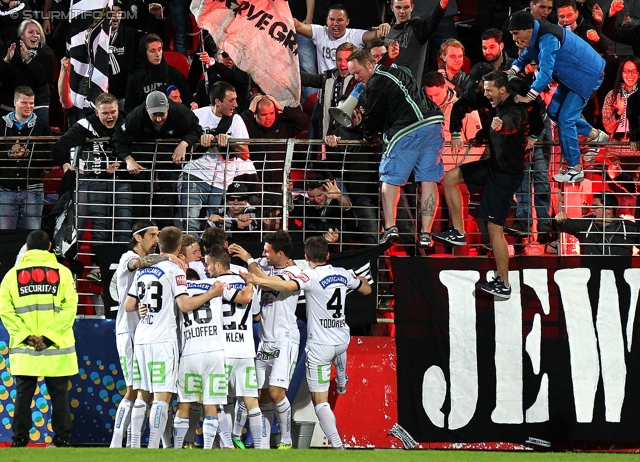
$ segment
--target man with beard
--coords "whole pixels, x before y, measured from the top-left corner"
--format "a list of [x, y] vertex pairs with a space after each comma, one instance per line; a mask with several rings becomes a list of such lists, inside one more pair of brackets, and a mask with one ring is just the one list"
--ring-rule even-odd
[[513, 95], [508, 87], [508, 81], [506, 73], [499, 71], [493, 71], [483, 76], [484, 93], [494, 110], [489, 135], [490, 158], [462, 165], [446, 173], [444, 177], [444, 185], [446, 201], [449, 208], [453, 225], [448, 231], [433, 234], [434, 239], [452, 245], [466, 245], [466, 239], [464, 231], [461, 194], [458, 185], [463, 183], [471, 190], [484, 186], [485, 190], [480, 206], [479, 217], [487, 221], [491, 244], [497, 267], [496, 275], [493, 280], [477, 285], [481, 289], [501, 299], [510, 299], [511, 291], [508, 278], [508, 266], [509, 254], [503, 231], [503, 227], [514, 194], [521, 185], [523, 177], [526, 145], [529, 126], [527, 109], [525, 105], [515, 103]]
[[510, 68], [513, 61], [504, 51], [503, 35], [502, 32], [497, 29], [489, 29], [482, 33], [482, 52], [486, 61], [491, 64], [494, 70], [506, 71]]

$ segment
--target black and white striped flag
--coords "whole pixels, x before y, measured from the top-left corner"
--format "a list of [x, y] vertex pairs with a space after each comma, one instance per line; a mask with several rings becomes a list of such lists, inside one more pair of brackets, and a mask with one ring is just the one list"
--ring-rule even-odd
[[89, 107], [98, 95], [108, 90], [109, 42], [109, 35], [110, 21], [107, 13], [111, 11], [113, 0], [72, 0], [69, 17], [70, 27], [67, 46], [71, 62], [70, 83], [71, 96], [75, 106], [79, 108]]

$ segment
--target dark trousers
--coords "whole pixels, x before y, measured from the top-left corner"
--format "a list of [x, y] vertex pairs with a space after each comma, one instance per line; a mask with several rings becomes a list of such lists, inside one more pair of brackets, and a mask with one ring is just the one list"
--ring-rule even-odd
[[[69, 441], [72, 429], [72, 425], [68, 395], [68, 377], [44, 377], [46, 387], [51, 399], [52, 413], [52, 428], [55, 434], [55, 438], [60, 440]], [[12, 428], [14, 434], [13, 439], [15, 441], [23, 440], [28, 441], [30, 429], [33, 427], [31, 404], [37, 384], [37, 377], [33, 376], [16, 376], [16, 396], [14, 414]]]

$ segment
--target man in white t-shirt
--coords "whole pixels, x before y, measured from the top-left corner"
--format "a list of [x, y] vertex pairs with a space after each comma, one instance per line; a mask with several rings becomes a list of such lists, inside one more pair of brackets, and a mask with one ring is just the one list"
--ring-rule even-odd
[[[200, 214], [202, 206], [207, 206], [207, 216], [214, 212], [212, 207], [222, 204], [223, 193], [227, 185], [232, 183], [235, 176], [246, 173], [255, 173], [255, 169], [249, 159], [249, 150], [247, 145], [235, 145], [229, 148], [236, 153], [239, 160], [226, 162], [226, 153], [221, 154], [217, 147], [227, 148], [230, 139], [237, 138], [248, 139], [249, 137], [244, 121], [234, 111], [237, 106], [237, 95], [234, 87], [223, 81], [218, 81], [212, 85], [210, 92], [211, 105], [194, 111], [204, 132], [199, 143], [208, 150], [204, 153], [194, 153], [193, 159], [184, 165], [181, 186], [181, 204], [187, 207], [187, 231], [192, 234], [199, 232], [201, 227]], [[218, 147], [210, 146], [216, 140]]]
[[357, 276], [351, 271], [328, 264], [329, 250], [327, 241], [321, 236], [308, 238], [305, 244], [305, 258], [309, 261], [311, 268], [303, 271], [293, 279], [288, 281], [275, 277], [259, 277], [252, 273], [246, 276], [248, 282], [252, 281], [261, 286], [263, 290], [268, 289], [281, 291], [304, 290], [306, 301], [308, 335], [306, 347], [306, 377], [317, 417], [324, 432], [334, 449], [343, 449], [343, 445], [337, 429], [335, 416], [328, 402], [328, 394], [332, 362], [336, 367], [336, 381], [338, 393], [342, 394], [346, 392], [347, 377], [346, 372], [346, 352], [350, 338], [350, 332], [345, 320], [345, 299], [348, 290], [356, 290], [365, 295], [371, 294], [371, 288], [366, 279], [361, 276]]
[[[261, 440], [262, 448], [269, 448], [269, 437], [274, 407], [280, 423], [281, 442], [277, 449], [291, 449], [291, 405], [286, 395], [297, 361], [300, 337], [295, 312], [300, 291], [262, 291], [260, 302], [261, 312], [259, 335], [260, 343], [256, 357], [256, 371], [260, 400], [260, 407], [263, 417], [263, 428], [267, 430]], [[249, 253], [237, 244], [230, 245], [229, 250], [232, 256], [237, 256], [247, 263], [249, 271], [259, 276], [276, 276], [285, 280], [294, 279], [301, 271], [290, 258], [293, 247], [292, 241], [287, 231], [279, 230], [264, 237], [265, 242], [263, 254], [264, 258], [254, 260]]]
[[[133, 401], [138, 392], [133, 387], [134, 334], [140, 318], [137, 312], [125, 312], [124, 303], [137, 269], [147, 267], [168, 260], [178, 263], [179, 259], [172, 255], [159, 255], [155, 253], [158, 242], [159, 229], [152, 221], [142, 220], [135, 223], [133, 227], [133, 236], [129, 244], [130, 249], [121, 256], [118, 266], [113, 278], [116, 283], [119, 305], [116, 321], [116, 344], [122, 371], [126, 386], [125, 395], [119, 404], [114, 419], [114, 428], [110, 448], [122, 448], [122, 440], [129, 426]], [[132, 444], [129, 437], [126, 444]]]
[[251, 301], [253, 294], [253, 285], [244, 283], [240, 287], [219, 278], [225, 263], [227, 270], [230, 257], [226, 249], [218, 247], [206, 256], [207, 269], [213, 278], [187, 282], [187, 291], [192, 297], [209, 291], [216, 280], [224, 283], [223, 297], [216, 297], [193, 311], [181, 312], [181, 354], [178, 378], [178, 389], [179, 403], [174, 424], [174, 444], [177, 449], [181, 448], [189, 426], [190, 403], [199, 402], [204, 404], [205, 416], [203, 427], [204, 449], [211, 449], [218, 427], [218, 417], [217, 406], [227, 403], [228, 387], [228, 367], [225, 355], [225, 337], [229, 337], [226, 324], [223, 330], [223, 314], [228, 306], [245, 305]]
[[343, 9], [330, 9], [327, 18], [327, 25], [323, 26], [312, 24], [306, 24], [294, 19], [294, 23], [296, 28], [296, 32], [308, 38], [311, 38], [316, 48], [318, 69], [318, 73], [322, 73], [328, 70], [336, 68], [336, 49], [341, 43], [349, 42], [359, 48], [363, 48], [368, 41], [378, 36], [378, 28], [373, 28], [376, 30], [369, 31], [347, 28], [349, 23], [349, 19], [347, 11]]
[[[133, 373], [133, 387], [139, 391], [131, 415], [131, 448], [139, 448], [142, 428], [148, 404], [152, 402], [149, 419], [149, 448], [158, 448], [161, 436], [168, 418], [169, 404], [177, 390], [178, 343], [175, 305], [183, 312], [194, 310], [223, 292], [223, 284], [216, 284], [203, 294], [192, 297], [188, 297], [186, 276], [183, 270], [173, 262], [165, 261], [139, 270], [132, 284], [125, 302], [126, 312], [132, 312], [139, 308], [141, 319], [135, 331]], [[159, 233], [159, 244], [161, 255], [176, 255], [180, 252], [182, 231], [174, 227], [166, 227]]]

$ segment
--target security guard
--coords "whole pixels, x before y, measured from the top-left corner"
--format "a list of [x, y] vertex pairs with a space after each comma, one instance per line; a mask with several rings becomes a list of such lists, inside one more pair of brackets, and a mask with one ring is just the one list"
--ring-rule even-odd
[[52, 408], [53, 446], [68, 446], [72, 427], [67, 390], [69, 377], [78, 373], [78, 366], [73, 329], [77, 308], [78, 297], [71, 272], [57, 261], [55, 255], [49, 252], [51, 245], [48, 234], [40, 229], [29, 233], [26, 243], [27, 250], [20, 262], [6, 274], [0, 286], [0, 318], [10, 335], [10, 357], [11, 371], [16, 380], [16, 395], [13, 422], [13, 447], [23, 447], [27, 445], [32, 424], [31, 405], [38, 378], [43, 376], [51, 399]]

